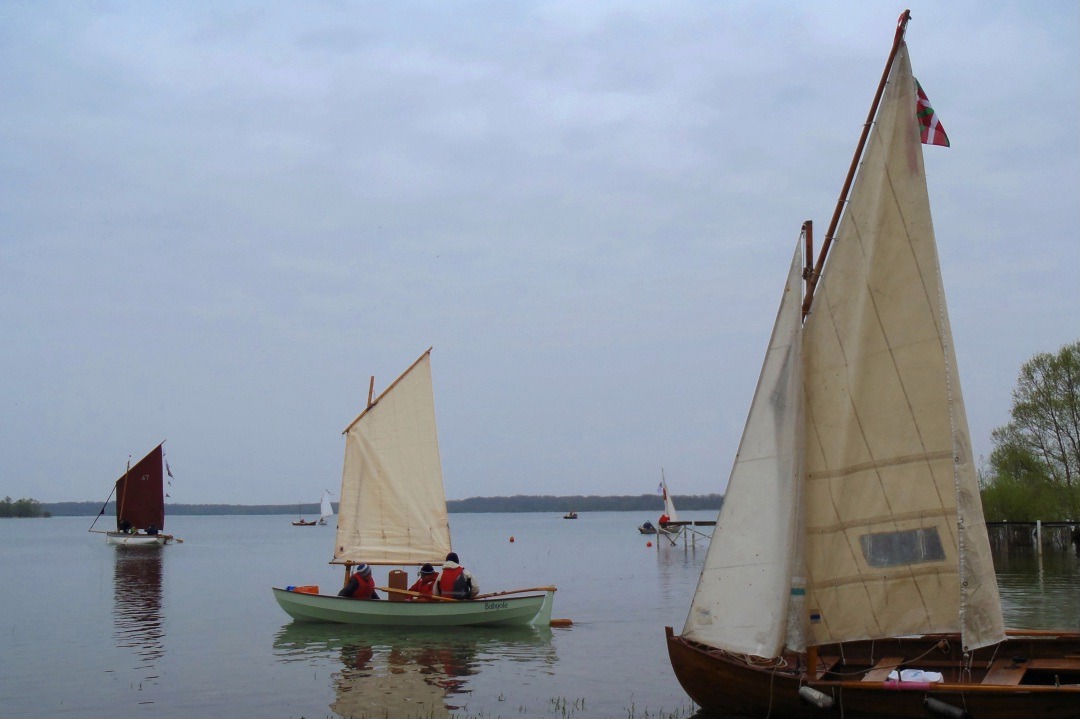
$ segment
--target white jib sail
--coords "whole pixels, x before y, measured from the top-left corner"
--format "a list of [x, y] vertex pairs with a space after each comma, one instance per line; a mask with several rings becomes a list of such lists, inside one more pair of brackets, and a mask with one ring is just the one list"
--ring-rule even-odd
[[663, 496], [665, 507], [665, 513], [668, 517], [669, 521], [676, 522], [680, 521], [669, 492], [665, 480], [662, 480]]
[[346, 443], [334, 561], [340, 563], [414, 564], [443, 561], [451, 545], [435, 417], [429, 350], [360, 415], [346, 431]]
[[770, 658], [778, 655], [785, 640], [796, 548], [800, 413], [800, 360], [802, 243], [801, 239], [792, 261], [779, 310], [711, 543], [682, 636], [733, 652]]
[[1003, 630], [997, 588], [980, 504], [933, 231], [916, 114], [915, 84], [905, 44], [900, 47], [843, 217], [803, 332], [806, 422], [805, 479], [807, 602], [813, 644], [961, 630], [964, 644], [973, 648], [1001, 641]]

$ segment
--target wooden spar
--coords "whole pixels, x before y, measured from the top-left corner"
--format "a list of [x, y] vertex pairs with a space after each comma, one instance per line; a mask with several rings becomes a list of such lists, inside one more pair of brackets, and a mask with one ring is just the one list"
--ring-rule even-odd
[[506, 595], [542, 591], [555, 591], [558, 589], [554, 586], [543, 586], [537, 587], [523, 589], [508, 590], [478, 595], [472, 599], [478, 600]]
[[802, 308], [803, 318], [809, 313], [817, 283], [821, 275], [826, 257], [848, 196], [849, 192], [882, 96], [896, 55], [903, 39], [907, 23], [910, 18], [910, 10], [905, 10], [899, 18], [892, 47], [859, 140], [825, 237], [816, 263], [806, 279], [806, 292]]
[[360, 419], [405, 377], [426, 357], [431, 353], [433, 347], [430, 347], [396, 379], [372, 402], [370, 396], [373, 391], [374, 378], [372, 377], [369, 393], [369, 400], [368, 405], [343, 431], [342, 434], [347, 434]]
[[[104, 515], [108, 503], [115, 492], [116, 485], [115, 482], [109, 495], [88, 531], [94, 532], [94, 527], [99, 518]], [[107, 531], [100, 530], [96, 530], [97, 533], [107, 533]]]
[[375, 378], [373, 374], [370, 378], [368, 395], [366, 407], [370, 407], [373, 402], [373, 395]]
[[442, 595], [428, 595], [413, 591], [387, 587], [376, 587], [376, 589], [391, 593], [400, 594], [446, 602], [458, 602], [459, 600], [454, 598], [441, 596]]
[[807, 220], [803, 222], [802, 235], [805, 244], [804, 257], [804, 267], [802, 273], [802, 277], [804, 281], [809, 279], [813, 271], [813, 225], [812, 220]]

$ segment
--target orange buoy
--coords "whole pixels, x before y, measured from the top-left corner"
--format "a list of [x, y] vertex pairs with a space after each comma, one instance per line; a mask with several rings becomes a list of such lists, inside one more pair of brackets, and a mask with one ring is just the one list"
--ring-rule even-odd
[[648, 541], [646, 545], [648, 547], [652, 547], [652, 542], [650, 541]]
[[514, 536], [510, 536], [509, 540], [511, 544], [515, 542], [515, 540]]
[[571, 619], [554, 619], [550, 620], [550, 626], [555, 627], [567, 627], [572, 626], [573, 623]]

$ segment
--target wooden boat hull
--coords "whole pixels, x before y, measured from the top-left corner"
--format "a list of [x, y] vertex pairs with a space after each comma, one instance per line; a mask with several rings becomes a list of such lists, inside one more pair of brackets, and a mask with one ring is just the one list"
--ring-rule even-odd
[[375, 626], [453, 627], [458, 626], [550, 626], [554, 591], [517, 597], [497, 597], [484, 600], [449, 602], [410, 602], [358, 600], [327, 595], [293, 592], [273, 587], [274, 595], [282, 609], [297, 621], [336, 623]]
[[[940, 636], [844, 644], [844, 666], [835, 665], [827, 647], [822, 647], [822, 663], [814, 678], [795, 668], [797, 659], [793, 654], [786, 667], [775, 668], [747, 662], [674, 635], [671, 627], [666, 628], [669, 657], [677, 678], [692, 700], [707, 711], [751, 717], [810, 718], [841, 714], [849, 719], [922, 719], [935, 715], [924, 706], [928, 698], [963, 711], [972, 719], [1015, 719], [1023, 716], [1044, 719], [1080, 719], [1080, 635], [1073, 633], [1034, 632], [1022, 635], [1015, 633], [1001, 645], [975, 652], [971, 672], [961, 672], [961, 653], [955, 637]], [[911, 667], [943, 672], [946, 681], [938, 683], [899, 683], [875, 680], [874, 658], [912, 657]], [[805, 685], [833, 698], [832, 712], [802, 702], [798, 690]]]
[[168, 543], [172, 539], [172, 535], [160, 534], [155, 535], [137, 534], [133, 534], [118, 532], [106, 532], [106, 543], [112, 545], [121, 546], [144, 547], [159, 547]]
[[314, 526], [318, 523], [315, 521], [308, 521], [300, 520], [298, 521], [293, 521], [291, 526]]

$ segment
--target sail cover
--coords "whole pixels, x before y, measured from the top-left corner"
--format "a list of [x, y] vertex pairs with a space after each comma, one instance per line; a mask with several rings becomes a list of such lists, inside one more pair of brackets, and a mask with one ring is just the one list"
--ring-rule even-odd
[[[793, 258], [780, 307], [706, 560], [682, 636], [734, 652], [770, 658], [778, 655], [785, 642], [787, 612], [792, 592], [791, 577], [796, 574], [799, 422], [802, 240]], [[796, 646], [800, 640], [794, 637], [786, 643]], [[802, 597], [802, 586], [795, 590]]]
[[450, 537], [435, 417], [429, 349], [345, 430], [346, 444], [334, 558], [334, 563], [413, 564], [443, 561], [450, 548]]
[[807, 601], [813, 644], [921, 633], [961, 631], [964, 647], [978, 648], [1004, 639], [999, 599], [981, 507], [931, 219], [915, 106], [915, 85], [906, 46], [901, 43], [865, 154], [804, 329], [805, 459]]
[[115, 488], [116, 502], [116, 516], [118, 528], [125, 519], [133, 528], [143, 530], [153, 526], [160, 530], [164, 528], [163, 444], [158, 446], [126, 471], [116, 482]]

